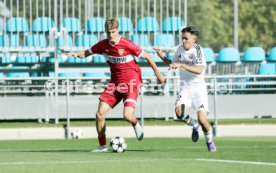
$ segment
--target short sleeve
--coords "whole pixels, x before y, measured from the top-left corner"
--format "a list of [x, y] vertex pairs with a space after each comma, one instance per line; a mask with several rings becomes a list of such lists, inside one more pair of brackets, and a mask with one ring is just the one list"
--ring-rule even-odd
[[101, 41], [97, 43], [90, 48], [91, 52], [91, 53], [96, 54], [102, 54], [104, 50], [103, 48], [104, 46], [104, 41]]
[[143, 52], [142, 48], [138, 46], [131, 41], [129, 39], [128, 43], [128, 47], [131, 53], [132, 54], [137, 57], [140, 57], [141, 56]]
[[202, 49], [201, 47], [197, 45], [195, 48], [195, 53], [194, 51], [195, 56], [194, 54], [195, 58], [195, 65], [202, 65], [206, 66], [206, 62], [203, 54]]

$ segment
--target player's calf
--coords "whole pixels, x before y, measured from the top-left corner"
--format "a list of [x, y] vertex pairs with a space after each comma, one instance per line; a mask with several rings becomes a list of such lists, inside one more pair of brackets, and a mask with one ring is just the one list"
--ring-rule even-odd
[[180, 121], [182, 121], [186, 122], [187, 120], [188, 118], [189, 120], [189, 114], [185, 114], [185, 104], [181, 104], [180, 106], [180, 110], [179, 108], [176, 108], [175, 112], [177, 117]]

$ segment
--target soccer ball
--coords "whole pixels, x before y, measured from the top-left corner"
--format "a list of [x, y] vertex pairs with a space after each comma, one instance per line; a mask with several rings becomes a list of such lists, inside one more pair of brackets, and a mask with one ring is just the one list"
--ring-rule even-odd
[[71, 133], [71, 137], [75, 139], [78, 139], [82, 137], [82, 130], [78, 129], [73, 129]]
[[121, 153], [127, 150], [127, 145], [125, 139], [122, 137], [118, 137], [118, 136], [116, 137], [111, 139], [110, 142], [110, 147], [113, 153], [114, 152]]

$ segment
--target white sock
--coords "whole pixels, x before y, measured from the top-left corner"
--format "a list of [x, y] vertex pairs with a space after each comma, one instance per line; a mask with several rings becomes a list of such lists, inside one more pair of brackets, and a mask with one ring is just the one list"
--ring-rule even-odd
[[186, 124], [189, 126], [197, 127], [199, 124], [197, 120], [191, 117], [190, 118], [190, 122], [189, 120]]
[[211, 142], [213, 139], [213, 135], [212, 128], [210, 128], [209, 132], [204, 132], [204, 134], [206, 142]]

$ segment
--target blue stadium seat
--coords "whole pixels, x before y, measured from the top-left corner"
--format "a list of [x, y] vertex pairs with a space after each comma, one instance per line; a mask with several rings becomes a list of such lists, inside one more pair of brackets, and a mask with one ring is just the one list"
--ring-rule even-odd
[[175, 42], [174, 38], [172, 34], [159, 34], [155, 36], [152, 42], [152, 45], [154, 46], [161, 47], [159, 46], [172, 47], [176, 45], [174, 44]]
[[184, 26], [184, 21], [179, 18], [181, 17], [169, 17], [165, 19], [164, 20], [162, 26], [162, 31], [167, 31], [169, 32], [176, 31], [178, 32], [181, 28], [182, 27]]
[[271, 74], [276, 74], [276, 64], [274, 63], [270, 63], [272, 64], [261, 64], [259, 69], [259, 73], [258, 74], [266, 75]]
[[12, 18], [7, 21], [6, 30], [8, 32], [28, 32], [29, 30], [29, 26], [27, 20], [21, 17], [14, 17]]
[[15, 64], [16, 63], [18, 65], [30, 65], [37, 64], [38, 62], [38, 58], [35, 53], [36, 52], [23, 52], [25, 53], [16, 56]]
[[0, 77], [3, 78], [4, 77], [4, 73], [0, 72]]
[[76, 73], [73, 72], [69, 73], [59, 73], [58, 76], [61, 77], [81, 77], [81, 74], [80, 73]]
[[95, 17], [97, 18], [91, 18], [87, 20], [87, 22], [86, 31], [91, 32], [103, 32], [105, 31], [104, 27], [105, 21], [105, 19], [100, 17]]
[[268, 58], [267, 56], [267, 61], [276, 61], [276, 47], [272, 48], [270, 52]]
[[82, 75], [85, 77], [107, 77], [107, 75], [103, 72], [87, 72]]
[[9, 47], [10, 44], [8, 43], [10, 43], [8, 35], [0, 35], [0, 47]]
[[[8, 72], [6, 76], [8, 77], [12, 77], [10, 78], [15, 77], [29, 77], [29, 75], [30, 77], [29, 72], [9, 72], [9, 74]], [[18, 69], [27, 70], [29, 69], [29, 67], [23, 66], [15, 66], [11, 67], [11, 71], [13, 68], [14, 70]]]
[[240, 62], [240, 57], [239, 52], [236, 48], [232, 47], [227, 47], [223, 48], [219, 51], [218, 56], [216, 59], [216, 65], [211, 68], [215, 71], [211, 73], [214, 73], [218, 75], [223, 75], [236, 74], [240, 73], [238, 66], [238, 65]]
[[13, 47], [19, 47], [20, 46], [19, 35], [17, 34], [13, 34], [9, 35], [10, 37], [10, 46]]
[[32, 27], [32, 31], [35, 32], [49, 32], [51, 28], [53, 28], [55, 26], [54, 22], [51, 18], [47, 17], [40, 17], [36, 18], [33, 22]]
[[70, 63], [89, 63], [88, 60], [88, 58], [76, 58], [72, 56], [68, 56], [67, 59], [67, 61], [65, 62]]
[[137, 31], [141, 32], [145, 32], [149, 31], [150, 32], [159, 31], [159, 25], [157, 19], [153, 17], [144, 17], [139, 20], [138, 21], [138, 29]]
[[211, 63], [215, 61], [215, 56], [214, 52], [212, 48], [203, 48], [203, 50], [205, 57], [206, 63]]
[[265, 52], [263, 48], [259, 47], [250, 47], [245, 50], [244, 55], [243, 55], [241, 60], [244, 62], [261, 62], [265, 60]]
[[67, 29], [68, 32], [79, 32], [81, 31], [80, 22], [78, 18], [74, 18], [70, 17], [71, 18], [64, 18], [63, 21], [63, 27]]
[[55, 77], [55, 73], [53, 72], [49, 72], [48, 75], [50, 77]]
[[29, 73], [27, 72], [9, 72], [9, 74], [8, 72], [6, 76], [11, 78], [14, 77], [29, 77]]
[[24, 54], [20, 55], [17, 55], [15, 61], [15, 63], [20, 64], [25, 64], [26, 62], [25, 57], [22, 55]]
[[0, 64], [1, 66], [5, 66], [11, 64], [12, 62], [11, 57], [9, 56], [5, 56], [7, 55], [0, 57]]
[[98, 42], [98, 38], [95, 36], [97, 35], [89, 34], [90, 35], [86, 34], [84, 35], [82, 35], [77, 38], [76, 42], [76, 46], [81, 47], [90, 47], [97, 43]]
[[43, 47], [43, 48], [48, 46], [47, 41], [45, 35], [41, 34], [34, 34], [34, 33], [31, 35], [27, 35], [25, 40], [25, 44], [26, 46], [35, 47]]
[[12, 63], [11, 56], [9, 52], [3, 52], [3, 56], [0, 56], [0, 66], [4, 66], [8, 65]]
[[167, 59], [172, 60], [174, 56], [174, 53], [170, 52], [168, 53], [167, 54]]
[[148, 35], [146, 34], [133, 34], [132, 36], [131, 34], [130, 40], [131, 40], [137, 45], [142, 47], [146, 47], [151, 46]]
[[93, 58], [93, 63], [106, 63], [106, 61], [104, 57], [105, 56], [99, 55], [94, 55]]
[[138, 34], [134, 34], [130, 36], [130, 40], [135, 43], [135, 44], [141, 46], [139, 45], [140, 43], [140, 39]]
[[123, 18], [118, 18], [119, 28], [119, 32], [132, 32], [133, 30], [133, 24], [130, 18], [122, 17]]
[[[53, 57], [44, 57], [44, 55], [41, 59], [41, 63], [49, 63], [53, 64], [55, 62], [55, 58]], [[63, 60], [61, 56], [59, 54], [58, 57], [58, 61], [59, 63], [63, 63]]]
[[227, 48], [222, 48], [219, 52], [218, 56], [216, 60], [218, 62], [236, 62], [240, 61], [240, 57], [239, 52], [236, 48], [230, 47], [225, 47]]
[[72, 47], [73, 45], [72, 37], [69, 35], [68, 35], [64, 37], [58, 37], [58, 44], [59, 48], [66, 47]]
[[154, 77], [155, 75], [156, 74], [152, 71], [142, 71], [142, 77]]

